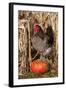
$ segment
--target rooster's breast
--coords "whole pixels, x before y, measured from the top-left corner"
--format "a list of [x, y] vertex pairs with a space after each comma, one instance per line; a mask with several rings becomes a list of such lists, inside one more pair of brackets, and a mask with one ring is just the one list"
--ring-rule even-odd
[[37, 36], [33, 36], [32, 41], [31, 39], [33, 47], [33, 48], [39, 51], [44, 51], [44, 50], [46, 46], [46, 39], [42, 40], [37, 34]]

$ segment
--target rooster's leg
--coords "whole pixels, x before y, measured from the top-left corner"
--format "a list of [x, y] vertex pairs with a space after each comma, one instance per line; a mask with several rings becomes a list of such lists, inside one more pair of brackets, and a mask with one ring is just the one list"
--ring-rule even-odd
[[43, 56], [43, 53], [40, 53], [40, 60], [45, 60], [45, 56]]

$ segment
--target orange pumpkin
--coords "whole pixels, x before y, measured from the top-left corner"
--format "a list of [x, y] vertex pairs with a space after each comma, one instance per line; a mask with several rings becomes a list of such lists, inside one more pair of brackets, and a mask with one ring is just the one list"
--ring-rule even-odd
[[49, 65], [47, 61], [46, 60], [44, 61], [40, 60], [36, 60], [32, 62], [30, 66], [30, 68], [31, 72], [36, 73], [44, 73], [48, 71], [48, 65]]

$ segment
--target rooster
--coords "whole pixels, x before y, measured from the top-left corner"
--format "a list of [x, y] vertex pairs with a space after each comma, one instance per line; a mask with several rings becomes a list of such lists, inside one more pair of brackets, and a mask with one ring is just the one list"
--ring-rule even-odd
[[[44, 56], [49, 56], [49, 55], [52, 50], [52, 48], [54, 40], [53, 30], [51, 25], [48, 25], [47, 28], [43, 27], [43, 28], [36, 22], [34, 25], [33, 32], [34, 30], [34, 33], [31, 40], [33, 48], [37, 51], [37, 53], [33, 59], [39, 54], [40, 54], [40, 56], [44, 57], [42, 56], [46, 57]], [[44, 23], [44, 25], [45, 25], [45, 24]]]

